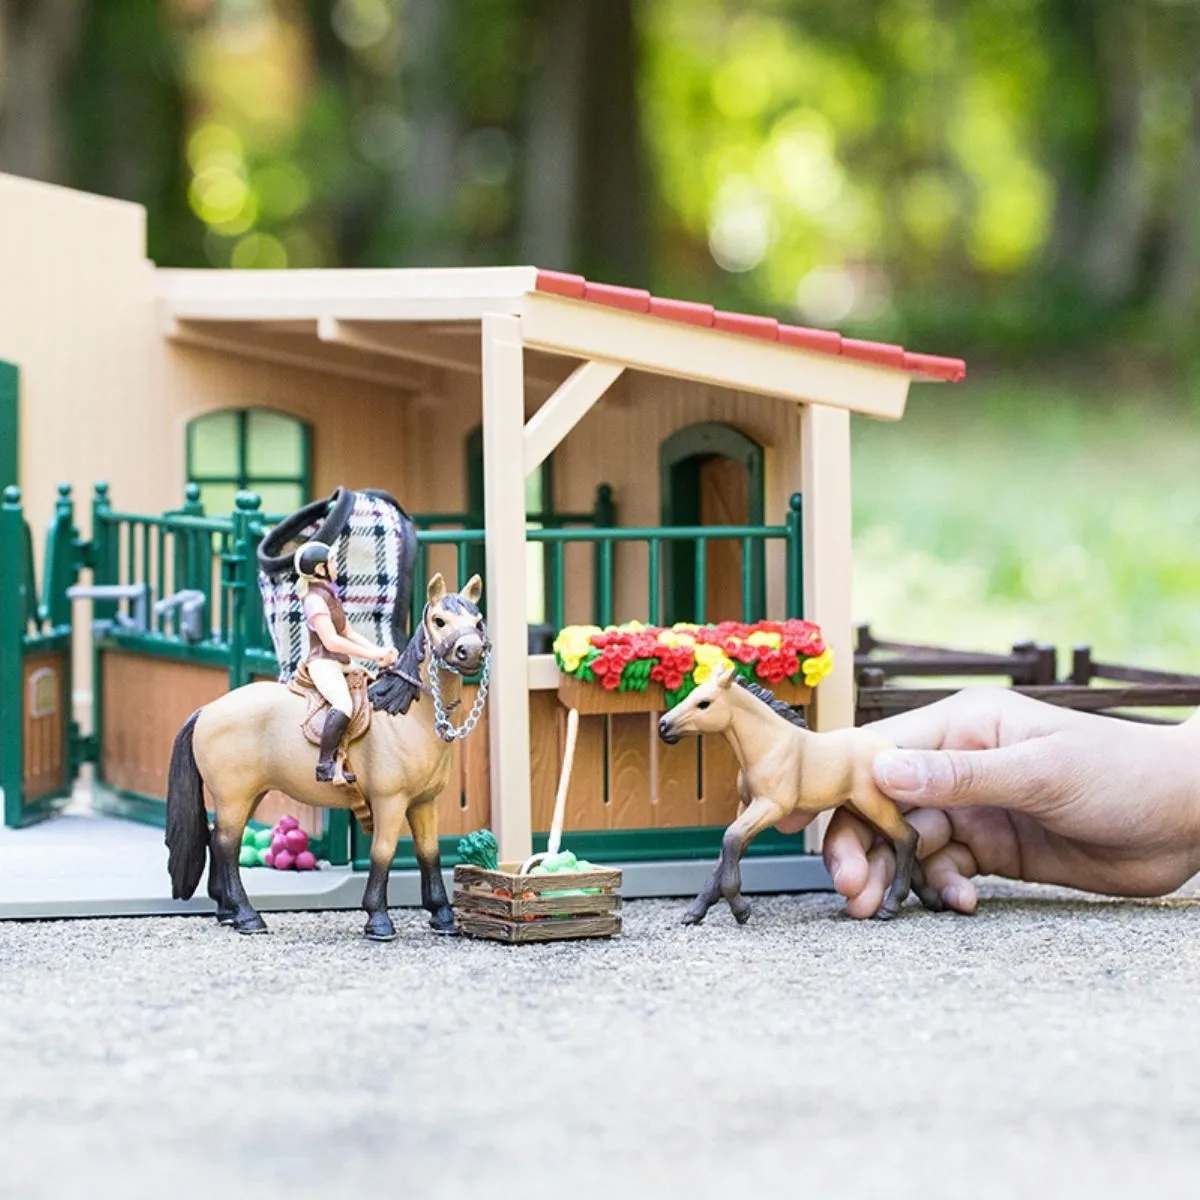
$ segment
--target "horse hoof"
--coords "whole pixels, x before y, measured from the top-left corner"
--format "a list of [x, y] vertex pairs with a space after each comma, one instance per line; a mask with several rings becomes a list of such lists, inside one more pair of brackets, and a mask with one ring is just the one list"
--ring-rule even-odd
[[703, 922], [708, 910], [697, 910], [689, 907], [685, 912], [681, 923], [686, 926], [697, 925]]
[[452, 909], [445, 912], [432, 916], [429, 921], [429, 927], [433, 932], [444, 935], [456, 935], [458, 931]]
[[217, 922], [220, 926], [229, 926], [235, 924], [235, 916], [233, 912], [224, 913], [218, 912], [216, 916]]
[[231, 920], [231, 926], [240, 934], [245, 935], [264, 934], [269, 932], [267, 925], [259, 914], [255, 913], [252, 917]]
[[898, 915], [899, 907], [885, 907], [880, 908], [872, 919], [879, 921], [889, 921], [893, 919]]
[[752, 911], [751, 907], [748, 903], [744, 903], [737, 906], [730, 905], [734, 917], [738, 925], [744, 925], [748, 921]]
[[364, 936], [369, 940], [383, 942], [394, 940], [397, 936], [394, 925], [387, 913], [378, 913], [370, 916], [364, 928]]

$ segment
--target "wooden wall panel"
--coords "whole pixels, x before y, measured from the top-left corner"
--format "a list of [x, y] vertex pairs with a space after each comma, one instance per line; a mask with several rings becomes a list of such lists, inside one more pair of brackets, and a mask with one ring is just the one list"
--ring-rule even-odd
[[[583, 830], [607, 829], [611, 822], [605, 796], [606, 764], [606, 716], [580, 716], [573, 767], [565, 804], [565, 828]], [[566, 709], [558, 707], [559, 745], [565, 745]]]
[[[156, 799], [165, 799], [167, 774], [174, 737], [191, 712], [228, 692], [228, 673], [219, 668], [117, 651], [104, 651], [103, 698], [102, 772], [105, 783], [113, 788]], [[324, 812], [273, 789], [264, 795], [254, 813], [254, 820], [271, 826], [283, 815], [293, 815], [311, 837], [323, 833]], [[213, 812], [212, 796], [205, 790], [206, 807]]]
[[702, 824], [700, 805], [700, 752], [698, 744], [689, 738], [673, 746], [656, 739], [656, 784], [655, 823], [657, 827], [688, 827]]
[[738, 763], [733, 751], [723, 737], [707, 737], [701, 740], [701, 778], [700, 825], [726, 825], [736, 817], [740, 803], [737, 790]]
[[113, 788], [155, 798], [164, 798], [170, 757], [175, 735], [192, 712], [228, 691], [228, 675], [224, 670], [207, 666], [107, 650], [103, 655], [103, 722], [101, 760], [103, 780]]
[[560, 726], [561, 707], [553, 690], [531, 690], [530, 696], [531, 780], [532, 828], [535, 833], [549, 831], [552, 821], [554, 804], [559, 784], [562, 759], [565, 746], [565, 727]]
[[651, 739], [656, 737], [653, 724], [657, 719], [652, 713], [613, 714], [609, 719], [609, 804], [611, 827], [620, 829], [637, 828], [652, 828], [655, 824], [655, 811], [651, 770]]
[[[450, 775], [446, 786], [436, 799], [438, 830], [439, 836], [462, 835], [487, 826], [491, 811], [487, 804], [486, 777], [487, 770], [486, 747], [488, 735], [486, 707], [474, 732], [464, 741], [458, 740], [452, 745]], [[454, 715], [455, 725], [460, 724], [475, 701], [478, 689], [475, 685], [464, 685], [462, 692], [462, 706]], [[481, 760], [480, 739], [484, 748]]]
[[[491, 819], [489, 780], [489, 712], [486, 706], [475, 730], [465, 741], [462, 746], [465, 805], [462, 810], [462, 829], [465, 833], [489, 827]], [[464, 689], [473, 703], [478, 690], [472, 686]]]
[[67, 748], [64, 742], [64, 711], [69, 702], [66, 692], [67, 652], [32, 655], [24, 659], [22, 675], [23, 719], [23, 788], [25, 801], [30, 802], [62, 790], [67, 782]]

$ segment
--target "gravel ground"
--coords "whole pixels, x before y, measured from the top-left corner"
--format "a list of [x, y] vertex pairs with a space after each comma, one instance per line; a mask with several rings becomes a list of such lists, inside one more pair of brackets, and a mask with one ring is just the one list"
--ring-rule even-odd
[[613, 941], [510, 948], [429, 935], [421, 913], [398, 910], [399, 941], [377, 946], [359, 940], [360, 913], [274, 914], [269, 938], [240, 938], [202, 917], [0, 924], [0, 1196], [22, 1200], [356, 1197], [464, 1197], [469, 1189], [532, 1198], [765, 1196], [975, 1198], [1200, 1195], [1200, 901], [1180, 896], [1154, 903], [1091, 901], [1070, 893], [992, 884], [972, 919], [910, 911], [891, 925], [850, 922], [831, 895], [757, 898], [751, 924], [738, 929], [721, 908], [698, 930], [679, 926], [682, 902], [630, 902], [623, 935]]

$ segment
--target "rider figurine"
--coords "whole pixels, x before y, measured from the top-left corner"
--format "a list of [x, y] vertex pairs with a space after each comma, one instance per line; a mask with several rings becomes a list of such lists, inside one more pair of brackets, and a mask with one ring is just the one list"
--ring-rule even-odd
[[[384, 668], [397, 661], [398, 653], [394, 648], [379, 648], [349, 627], [336, 585], [336, 565], [329, 546], [319, 542], [308, 542], [295, 552], [294, 565], [299, 578], [297, 592], [301, 599], [309, 633], [309, 650], [304, 662], [311, 681], [330, 706], [323, 730], [316, 772], [317, 782], [331, 782], [335, 774], [335, 754], [352, 715], [352, 702], [345, 674], [351, 665], [351, 656], [376, 662]], [[346, 782], [353, 782], [355, 777], [346, 773]]]

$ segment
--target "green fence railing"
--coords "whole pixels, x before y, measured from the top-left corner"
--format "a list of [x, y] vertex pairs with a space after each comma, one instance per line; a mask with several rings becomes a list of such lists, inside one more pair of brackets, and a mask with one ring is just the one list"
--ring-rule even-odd
[[[133, 600], [96, 600], [94, 614], [117, 641], [136, 641], [142, 649], [229, 667], [231, 688], [277, 668], [257, 586], [256, 548], [277, 517], [262, 515], [255, 493], [239, 493], [236, 510], [226, 517], [205, 514], [193, 484], [183, 507], [156, 517], [113, 510], [106, 484], [97, 484], [93, 504], [93, 570], [95, 584], [143, 585], [146, 628], [133, 628]], [[784, 549], [784, 616], [803, 617], [802, 497], [793, 495], [782, 524], [619, 528], [589, 524], [602, 509], [611, 510], [611, 493], [602, 486], [593, 513], [532, 514], [541, 524], [526, 531], [528, 542], [546, 547], [547, 623], [556, 630], [568, 622], [568, 547], [583, 545], [592, 547], [593, 583], [590, 611], [584, 618], [602, 626], [633, 618], [657, 625], [672, 619], [706, 620], [708, 605], [706, 570], [713, 544], [730, 541], [741, 546], [740, 611], [722, 617], [750, 622], [766, 616], [761, 566], [767, 546], [778, 543]], [[418, 545], [411, 619], [420, 619], [431, 550], [451, 547], [459, 581], [467, 578], [486, 545], [484, 529], [470, 527], [471, 513], [414, 514]], [[154, 601], [186, 591], [202, 599], [203, 623], [200, 637], [183, 637], [180, 610], [158, 613]], [[671, 547], [690, 547], [694, 565], [689, 596], [674, 600], [669, 596]], [[630, 612], [627, 593], [618, 614], [619, 575], [640, 568], [647, 583], [642, 601]], [[70, 493], [60, 497], [67, 525], [57, 551], [48, 546], [47, 562], [70, 568]], [[65, 588], [55, 579], [47, 589], [47, 605], [61, 606]], [[57, 606], [48, 617], [70, 620]]]
[[[642, 612], [621, 612], [621, 620], [638, 619], [657, 626], [666, 620], [667, 563], [664, 547], [692, 543], [696, 568], [688, 618], [702, 623], [707, 617], [706, 570], [711, 543], [731, 540], [741, 545], [740, 618], [748, 623], [765, 616], [765, 601], [755, 576], [755, 561], [770, 542], [782, 543], [785, 557], [785, 617], [803, 617], [803, 580], [802, 496], [794, 494], [783, 524], [758, 526], [711, 526], [620, 528], [535, 528], [526, 530], [527, 541], [548, 546], [549, 621], [556, 630], [566, 623], [567, 593], [566, 546], [581, 544], [594, 546], [596, 569], [591, 621], [603, 627], [615, 622], [617, 581], [615, 554], [617, 545], [637, 545], [645, 548], [647, 591]], [[454, 546], [459, 577], [464, 579], [471, 548], [485, 544], [483, 529], [422, 529], [418, 534], [417, 577], [422, 578], [427, 570], [429, 546]], [[414, 589], [413, 617], [418, 618], [424, 601], [420, 589]]]

